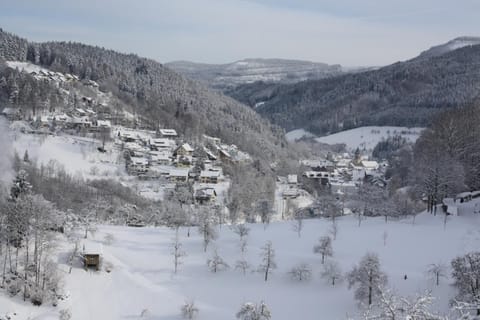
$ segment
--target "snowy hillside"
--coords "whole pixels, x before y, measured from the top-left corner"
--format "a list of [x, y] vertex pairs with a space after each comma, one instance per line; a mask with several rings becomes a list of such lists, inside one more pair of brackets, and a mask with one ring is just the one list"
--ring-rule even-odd
[[415, 142], [424, 128], [413, 128], [389, 126], [367, 126], [344, 131], [315, 139], [319, 142], [330, 144], [345, 144], [348, 150], [352, 151], [358, 148], [367, 151], [372, 151], [378, 142], [390, 136], [400, 135], [411, 142]]
[[227, 64], [204, 64], [185, 61], [178, 61], [167, 63], [166, 66], [193, 79], [203, 81], [213, 87], [220, 89], [241, 84], [252, 83], [257, 81], [291, 83], [311, 79], [318, 79], [338, 75], [343, 73], [341, 66], [306, 61], [278, 59], [245, 59]]
[[[186, 237], [186, 228], [179, 231], [186, 255], [177, 275], [173, 274], [173, 258], [171, 254], [171, 246], [174, 231], [166, 228], [138, 228], [101, 226], [93, 239], [85, 243], [103, 243], [103, 268], [100, 272], [86, 271], [77, 262], [70, 275], [65, 260], [73, 245], [60, 236], [60, 247], [57, 252], [69, 298], [60, 302], [58, 307], [34, 307], [29, 303], [23, 303], [20, 298], [10, 298], [2, 291], [0, 295], [0, 315], [16, 312], [12, 320], [24, 320], [57, 319], [58, 310], [68, 308], [72, 310], [73, 320], [100, 319], [104, 320], [139, 319], [143, 310], [148, 310], [146, 319], [180, 319], [180, 306], [187, 300], [193, 299], [200, 310], [198, 319], [219, 320], [232, 319], [242, 303], [249, 301], [257, 302], [264, 300], [271, 310], [273, 319], [283, 320], [300, 319], [310, 320], [322, 318], [331, 320], [353, 318], [358, 319], [358, 310], [351, 291], [342, 283], [333, 287], [320, 278], [321, 257], [313, 253], [312, 248], [320, 236], [326, 235], [332, 223], [327, 220], [310, 220], [305, 222], [301, 238], [294, 232], [290, 222], [271, 223], [266, 229], [260, 224], [250, 226], [246, 259], [255, 269], [261, 261], [260, 248], [270, 239], [276, 252], [277, 268], [266, 283], [261, 274], [249, 272], [245, 275], [234, 269], [213, 273], [207, 269], [206, 260], [210, 258], [214, 246], [231, 267], [240, 257], [238, 236], [226, 225], [219, 229], [221, 235], [204, 254], [202, 244], [202, 238], [193, 229], [190, 238]], [[429, 288], [437, 298], [433, 308], [447, 312], [449, 299], [455, 294], [451, 279], [442, 279], [438, 287], [425, 274], [428, 264], [442, 262], [448, 264], [451, 259], [480, 246], [480, 233], [476, 227], [480, 221], [480, 215], [470, 215], [450, 218], [444, 229], [443, 217], [424, 214], [417, 218], [414, 226], [411, 219], [385, 223], [382, 217], [364, 220], [359, 228], [355, 217], [345, 217], [339, 220], [339, 234], [333, 243], [334, 259], [340, 263], [343, 272], [349, 271], [367, 251], [379, 253], [382, 268], [388, 275], [389, 286], [399, 294], [412, 296]], [[313, 275], [311, 281], [299, 282], [290, 278], [287, 272], [298, 263], [306, 263], [312, 267]], [[110, 245], [104, 242], [105, 234], [112, 234], [116, 240]], [[105, 272], [106, 267], [113, 269], [110, 273]]]
[[478, 45], [480, 44], [480, 37], [470, 37], [467, 36], [463, 37], [459, 37], [449, 41], [448, 42], [431, 48], [421, 53], [420, 57], [427, 57], [438, 56], [449, 52], [458, 49], [469, 46]]
[[295, 129], [297, 130], [293, 130], [286, 133], [285, 137], [288, 142], [293, 142], [302, 138], [306, 137], [310, 138], [311, 137], [315, 137], [313, 134], [303, 129]]
[[108, 177], [117, 176], [125, 173], [124, 166], [120, 166], [119, 161], [119, 154], [109, 143], [110, 152], [106, 153], [99, 153], [96, 148], [102, 145], [98, 140], [67, 135], [61, 136], [39, 136], [19, 133], [17, 131], [14, 135], [13, 148], [21, 157], [27, 149], [30, 159], [35, 159], [40, 164], [47, 165], [51, 162], [57, 165], [62, 165], [69, 174], [78, 175], [85, 178], [90, 178], [95, 175], [100, 175], [104, 177]]

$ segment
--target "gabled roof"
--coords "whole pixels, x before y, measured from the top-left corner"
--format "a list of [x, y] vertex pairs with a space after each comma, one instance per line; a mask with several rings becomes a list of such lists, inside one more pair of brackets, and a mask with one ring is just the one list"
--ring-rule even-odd
[[202, 170], [200, 174], [200, 177], [205, 177], [218, 178], [220, 176], [220, 172], [218, 171]]
[[189, 169], [187, 168], [170, 168], [169, 172], [169, 176], [182, 177], [188, 177]]

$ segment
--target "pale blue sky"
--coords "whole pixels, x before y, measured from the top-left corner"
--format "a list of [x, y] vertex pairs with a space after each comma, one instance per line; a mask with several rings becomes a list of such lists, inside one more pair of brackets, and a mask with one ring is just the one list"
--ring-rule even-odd
[[383, 65], [411, 58], [429, 47], [463, 35], [480, 35], [480, 1], [476, 0], [302, 0], [58, 0], [0, 0], [0, 27], [6, 30], [35, 41], [58, 40], [70, 40], [93, 44], [125, 52], [131, 52], [163, 62], [175, 60], [185, 60], [214, 63], [225, 63], [249, 57], [305, 59], [333, 64], [338, 63], [346, 66]]

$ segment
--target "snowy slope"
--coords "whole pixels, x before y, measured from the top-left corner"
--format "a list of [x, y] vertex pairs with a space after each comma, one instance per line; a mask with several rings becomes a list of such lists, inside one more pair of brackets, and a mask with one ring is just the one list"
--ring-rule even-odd
[[[71, 308], [74, 320], [97, 319], [107, 320], [130, 319], [140, 319], [141, 310], [148, 309], [151, 316], [146, 319], [179, 319], [179, 309], [185, 300], [194, 299], [200, 310], [199, 320], [217, 320], [232, 319], [241, 304], [248, 301], [258, 302], [264, 300], [271, 309], [273, 319], [280, 320], [303, 319], [346, 319], [348, 315], [358, 319], [358, 310], [351, 292], [344, 283], [333, 288], [318, 276], [321, 269], [319, 256], [313, 254], [312, 247], [321, 236], [326, 234], [331, 222], [327, 220], [308, 220], [305, 224], [301, 239], [292, 230], [290, 222], [275, 222], [265, 229], [261, 224], [252, 225], [248, 241], [247, 261], [256, 267], [260, 262], [260, 248], [267, 240], [271, 240], [276, 251], [276, 261], [278, 266], [268, 282], [264, 282], [260, 273], [250, 273], [245, 276], [233, 269], [214, 274], [207, 270], [206, 261], [211, 255], [211, 248], [204, 254], [200, 236], [193, 229], [191, 237], [187, 238], [185, 228], [180, 230], [181, 240], [188, 255], [176, 276], [172, 272], [171, 240], [175, 232], [166, 228], [137, 228], [101, 226], [92, 242], [101, 242], [107, 232], [113, 234], [117, 240], [111, 245], [104, 245], [104, 264], [113, 263], [112, 273], [85, 271], [77, 265], [70, 276], [67, 272], [68, 267], [64, 264], [65, 250], [72, 246], [63, 239], [59, 255], [65, 275], [66, 290], [71, 294], [67, 301], [62, 301], [57, 309], [25, 305], [19, 298], [10, 299], [0, 290], [0, 315], [13, 311], [20, 313], [14, 320], [39, 319], [50, 319], [46, 317], [35, 318], [36, 315], [55, 314], [60, 309]], [[425, 270], [429, 264], [441, 261], [447, 263], [457, 255], [476, 249], [480, 246], [480, 233], [477, 227], [480, 222], [480, 216], [452, 217], [444, 230], [442, 215], [435, 217], [424, 213], [416, 219], [415, 226], [409, 220], [385, 223], [383, 218], [367, 219], [359, 228], [355, 217], [345, 217], [339, 220], [339, 234], [333, 244], [334, 258], [341, 264], [343, 271], [349, 271], [367, 251], [378, 252], [383, 270], [387, 271], [389, 283], [399, 294], [411, 295], [429, 288], [437, 299], [434, 307], [441, 311], [447, 311], [449, 299], [455, 294], [451, 279], [445, 280], [437, 287], [426, 277]], [[232, 266], [239, 257], [238, 238], [227, 226], [222, 226], [219, 239], [215, 243], [221, 256]], [[292, 266], [302, 261], [313, 266], [313, 278], [310, 282], [300, 283], [290, 279], [286, 274]], [[384, 232], [388, 233], [386, 245], [382, 242]]]
[[312, 138], [316, 136], [309, 132], [304, 129], [295, 129], [285, 134], [285, 137], [288, 142], [294, 142], [304, 137]]
[[113, 150], [112, 145], [108, 144], [106, 148], [110, 151], [104, 154], [100, 153], [95, 149], [101, 145], [98, 140], [66, 135], [64, 136], [56, 136], [44, 135], [40, 136], [15, 132], [13, 137], [12, 148], [22, 157], [27, 149], [30, 159], [35, 159], [40, 164], [46, 165], [52, 160], [63, 166], [68, 173], [83, 176], [81, 177], [91, 178], [91, 173], [95, 172], [95, 175], [110, 176], [115, 176], [124, 173], [124, 167], [118, 163], [118, 153]]
[[389, 136], [400, 135], [411, 142], [415, 142], [423, 129], [424, 128], [413, 128], [389, 126], [368, 126], [366, 127], [361, 127], [336, 133], [331, 135], [320, 137], [316, 139], [319, 142], [330, 144], [346, 144], [347, 149], [351, 151], [356, 149], [358, 146], [361, 150], [372, 151], [378, 142]]
[[50, 70], [28, 62], [14, 61], [6, 61], [7, 66], [8, 66], [14, 69], [18, 69], [24, 71], [28, 73], [34, 72], [38, 73], [41, 71], [48, 73]]
[[479, 45], [480, 43], [480, 37], [471, 37], [466, 36], [462, 37], [459, 37], [449, 41], [446, 43], [436, 46], [434, 46], [420, 54], [420, 57], [429, 57], [442, 55], [451, 51], [468, 46]]

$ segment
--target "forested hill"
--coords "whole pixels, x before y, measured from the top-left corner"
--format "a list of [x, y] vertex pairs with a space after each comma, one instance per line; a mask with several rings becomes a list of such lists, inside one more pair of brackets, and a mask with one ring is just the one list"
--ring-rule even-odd
[[281, 85], [258, 83], [240, 86], [228, 92], [230, 96], [253, 107], [257, 105], [256, 111], [266, 118], [288, 130], [299, 128], [304, 128], [311, 132], [319, 134], [368, 125], [426, 126], [434, 115], [442, 110], [462, 106], [474, 101], [480, 94], [480, 45], [468, 45], [461, 48], [430, 56], [422, 55], [409, 61], [396, 63], [376, 70], [313, 81], [306, 81], [291, 85]]
[[340, 65], [330, 65], [323, 63], [297, 60], [275, 59], [245, 59], [236, 62], [224, 64], [203, 64], [184, 61], [179, 61], [167, 63], [166, 66], [190, 78], [201, 81], [213, 88], [219, 89], [223, 91], [241, 84], [250, 83], [257, 81], [262, 81], [274, 83], [293, 83], [310, 79], [320, 79], [335, 76], [344, 73]]
[[[98, 47], [78, 43], [64, 42], [33, 43], [6, 32], [0, 30], [0, 60], [28, 61], [55, 71], [77, 75], [82, 79], [89, 79], [98, 82], [102, 91], [112, 92], [113, 96], [132, 108], [135, 113], [143, 116], [146, 121], [151, 121], [152, 125], [159, 123], [183, 132], [188, 131], [194, 135], [199, 136], [203, 133], [220, 137], [227, 143], [234, 143], [244, 150], [257, 157], [272, 158], [284, 152], [283, 130], [270, 124], [248, 107], [228, 97], [211, 91], [202, 85], [187, 79], [155, 61], [132, 54], [124, 54]], [[4, 99], [2, 105], [8, 104], [8, 100]], [[7, 84], [10, 79], [5, 79]]]

